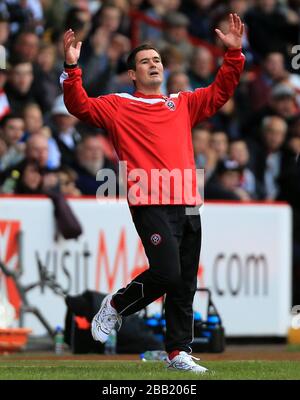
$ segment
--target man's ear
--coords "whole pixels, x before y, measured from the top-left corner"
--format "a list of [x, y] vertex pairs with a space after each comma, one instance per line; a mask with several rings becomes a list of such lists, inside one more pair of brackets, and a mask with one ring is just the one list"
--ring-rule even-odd
[[136, 71], [132, 70], [134, 69], [129, 69], [131, 70], [128, 70], [128, 75], [132, 81], [135, 81], [136, 79]]

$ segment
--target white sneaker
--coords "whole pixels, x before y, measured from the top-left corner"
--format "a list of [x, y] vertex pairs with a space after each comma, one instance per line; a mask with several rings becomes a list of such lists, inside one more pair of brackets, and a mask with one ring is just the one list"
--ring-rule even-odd
[[167, 368], [171, 370], [186, 371], [188, 371], [202, 374], [208, 371], [208, 369], [199, 365], [193, 361], [195, 360], [199, 360], [199, 359], [190, 355], [184, 351], [180, 351], [180, 353], [171, 360], [167, 359], [168, 366]]
[[114, 307], [111, 306], [112, 295], [107, 295], [103, 300], [100, 308], [98, 312], [94, 317], [92, 321], [91, 328], [91, 332], [94, 340], [99, 341], [102, 343], [105, 343], [109, 335], [114, 328], [117, 322], [119, 325], [119, 329], [121, 326], [122, 318], [117, 312]]

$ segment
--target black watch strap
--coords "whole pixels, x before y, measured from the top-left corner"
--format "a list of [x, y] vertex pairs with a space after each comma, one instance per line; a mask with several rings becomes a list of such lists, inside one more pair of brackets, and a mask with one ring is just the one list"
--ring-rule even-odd
[[71, 68], [75, 68], [79, 65], [77, 63], [75, 64], [67, 64], [65, 61], [64, 63], [64, 68], [73, 69]]

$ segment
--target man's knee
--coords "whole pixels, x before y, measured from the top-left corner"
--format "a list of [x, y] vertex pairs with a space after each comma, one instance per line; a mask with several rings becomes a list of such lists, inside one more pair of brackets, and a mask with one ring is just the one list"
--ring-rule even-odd
[[168, 290], [179, 290], [182, 286], [182, 281], [181, 276], [180, 274], [173, 271], [167, 278], [167, 284]]

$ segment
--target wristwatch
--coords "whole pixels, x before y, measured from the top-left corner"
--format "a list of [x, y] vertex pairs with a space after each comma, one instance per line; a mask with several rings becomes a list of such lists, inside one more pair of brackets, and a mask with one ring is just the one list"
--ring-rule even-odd
[[71, 69], [71, 68], [75, 68], [79, 65], [77, 63], [73, 64], [67, 64], [65, 61], [64, 63], [64, 68]]

